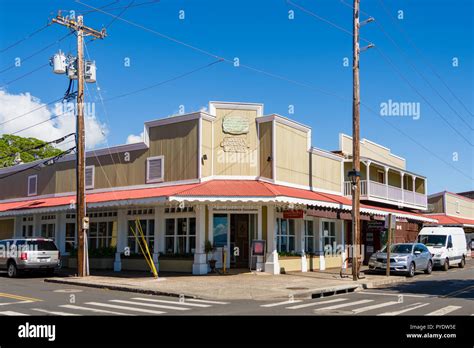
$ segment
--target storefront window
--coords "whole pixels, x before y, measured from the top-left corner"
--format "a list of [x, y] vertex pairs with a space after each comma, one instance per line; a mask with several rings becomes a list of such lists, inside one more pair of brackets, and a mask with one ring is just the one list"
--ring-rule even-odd
[[334, 244], [336, 240], [335, 223], [336, 222], [328, 221], [323, 221], [322, 224], [323, 243], [323, 247], [324, 251], [327, 245], [329, 245], [332, 249], [333, 247], [333, 242]]
[[181, 254], [194, 253], [196, 240], [196, 223], [195, 218], [168, 218], [165, 222], [165, 252], [169, 254]]
[[89, 236], [88, 240], [89, 244], [88, 247], [91, 249], [95, 249], [111, 247], [116, 247], [117, 239], [117, 221], [102, 221], [98, 222], [90, 222]]
[[228, 218], [227, 214], [214, 214], [213, 217], [213, 241], [214, 247], [223, 247], [227, 246], [228, 223]]
[[150, 253], [153, 253], [154, 249], [154, 229], [155, 223], [154, 219], [142, 219], [138, 220], [128, 220], [128, 244], [131, 253], [141, 254], [142, 252], [138, 243], [137, 243], [135, 235], [142, 241], [141, 231], [142, 232], [147, 243]]
[[76, 248], [76, 237], [75, 239], [76, 232], [75, 227], [75, 223], [66, 223], [65, 240], [65, 248], [66, 252], [70, 252]]
[[54, 241], [55, 235], [55, 224], [53, 223], [49, 223], [47, 224], [41, 224], [41, 236], [48, 239], [53, 239]]
[[313, 221], [305, 221], [305, 237], [304, 235], [305, 241], [305, 250], [303, 250], [307, 253], [314, 253], [315, 249], [314, 245], [315, 241], [314, 234]]
[[295, 221], [292, 219], [282, 219], [278, 218], [277, 221], [278, 228], [277, 235], [277, 248], [278, 252], [295, 252]]

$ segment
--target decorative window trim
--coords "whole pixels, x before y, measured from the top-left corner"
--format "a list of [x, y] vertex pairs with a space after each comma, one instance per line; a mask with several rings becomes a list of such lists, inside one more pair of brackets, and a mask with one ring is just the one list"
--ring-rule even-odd
[[[164, 156], [162, 155], [160, 156], [148, 157], [146, 161], [146, 183], [150, 183], [163, 182], [164, 180]], [[157, 160], [161, 160], [161, 169], [160, 178], [150, 178], [150, 161]]]
[[[28, 185], [27, 183], [28, 189], [27, 187], [28, 191], [27, 192], [28, 196], [33, 196], [37, 195], [38, 181], [38, 175], [34, 174], [36, 175], [32, 175], [28, 176]], [[35, 183], [34, 192], [31, 192], [31, 188], [30, 186], [32, 177], [33, 178], [35, 178]]]
[[[95, 185], [95, 167], [94, 165], [90, 165], [85, 167], [85, 173], [84, 177], [85, 183], [85, 189], [93, 189]], [[89, 185], [87, 185], [87, 170], [90, 169], [92, 170], [92, 183]]]

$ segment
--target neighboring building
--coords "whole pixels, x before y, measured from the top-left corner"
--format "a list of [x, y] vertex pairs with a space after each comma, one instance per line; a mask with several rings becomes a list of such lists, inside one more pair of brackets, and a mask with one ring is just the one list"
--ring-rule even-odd
[[[311, 128], [279, 115], [263, 115], [263, 104], [210, 102], [209, 113], [198, 112], [145, 122], [143, 142], [86, 152], [86, 167], [87, 209], [90, 220], [88, 244], [91, 250], [111, 250], [117, 253], [108, 259], [91, 259], [91, 267], [107, 267], [116, 269], [146, 269], [145, 261], [122, 254], [127, 246], [133, 254], [140, 251], [130, 230], [138, 220], [160, 271], [178, 271], [206, 274], [208, 268], [203, 244], [209, 239], [217, 248], [228, 250], [227, 267], [251, 267], [275, 274], [283, 271], [323, 269], [327, 267], [340, 267], [347, 254], [344, 247], [351, 234], [351, 201], [345, 194], [345, 177], [350, 166], [347, 136], [342, 136], [340, 155], [311, 146]], [[73, 253], [76, 243], [74, 204], [75, 200], [75, 155], [68, 155], [52, 165], [41, 168], [27, 169], [36, 163], [23, 164], [0, 170], [0, 188], [0, 233], [3, 238], [11, 236], [41, 236], [54, 238], [64, 256]], [[406, 171], [404, 161], [380, 146], [363, 140], [362, 155], [369, 168], [370, 180], [365, 186], [361, 208], [361, 219], [366, 227], [365, 241], [375, 248], [380, 245], [380, 224], [390, 212], [398, 218], [396, 238], [403, 240], [412, 238], [398, 233], [399, 228], [416, 231], [422, 223], [437, 221], [413, 210], [426, 208], [426, 178]], [[266, 256], [250, 260], [251, 241], [258, 239], [266, 241]], [[221, 253], [217, 251], [218, 267], [222, 265]], [[378, 168], [384, 168], [383, 176], [378, 176]]]
[[[468, 243], [474, 240], [474, 206], [473, 191], [456, 194], [446, 191], [433, 194], [428, 197], [429, 209], [429, 213], [426, 215], [437, 220], [440, 225], [454, 225], [463, 227], [467, 238]], [[472, 248], [474, 249], [474, 244]]]

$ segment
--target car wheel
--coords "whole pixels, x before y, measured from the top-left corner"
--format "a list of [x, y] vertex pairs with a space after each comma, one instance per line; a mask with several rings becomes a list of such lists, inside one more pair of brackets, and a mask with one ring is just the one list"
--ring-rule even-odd
[[415, 274], [415, 264], [412, 262], [409, 267], [408, 271], [407, 272], [407, 277], [413, 277]]
[[442, 269], [444, 270], [442, 271], [448, 271], [449, 267], [449, 260], [447, 257], [445, 261]]
[[463, 255], [461, 262], [459, 264], [459, 268], [464, 268], [465, 266], [465, 258]]
[[431, 274], [432, 272], [433, 265], [432, 261], [429, 261], [427, 267], [426, 271], [425, 269], [425, 274]]
[[18, 273], [17, 267], [15, 263], [16, 262], [10, 262], [8, 265], [7, 271], [8, 277], [13, 278], [17, 277]]

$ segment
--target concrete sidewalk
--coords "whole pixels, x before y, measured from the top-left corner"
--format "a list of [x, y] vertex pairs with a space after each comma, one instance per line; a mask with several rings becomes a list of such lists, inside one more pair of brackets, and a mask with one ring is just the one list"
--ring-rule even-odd
[[92, 272], [96, 274], [85, 278], [69, 276], [44, 279], [49, 282], [109, 289], [160, 295], [178, 296], [182, 295], [192, 298], [224, 300], [254, 300], [287, 299], [291, 296], [295, 298], [308, 298], [340, 292], [354, 291], [358, 289], [375, 287], [393, 283], [403, 282], [407, 278], [400, 276], [392, 276], [388, 278], [383, 275], [365, 275], [366, 279], [361, 279], [355, 282], [350, 278], [341, 278], [338, 272], [291, 272], [279, 275], [272, 275], [265, 273], [233, 270], [232, 273], [223, 275], [213, 274], [202, 276], [167, 274], [161, 273], [160, 278], [156, 279], [144, 272], [123, 272], [119, 273], [109, 272]]

